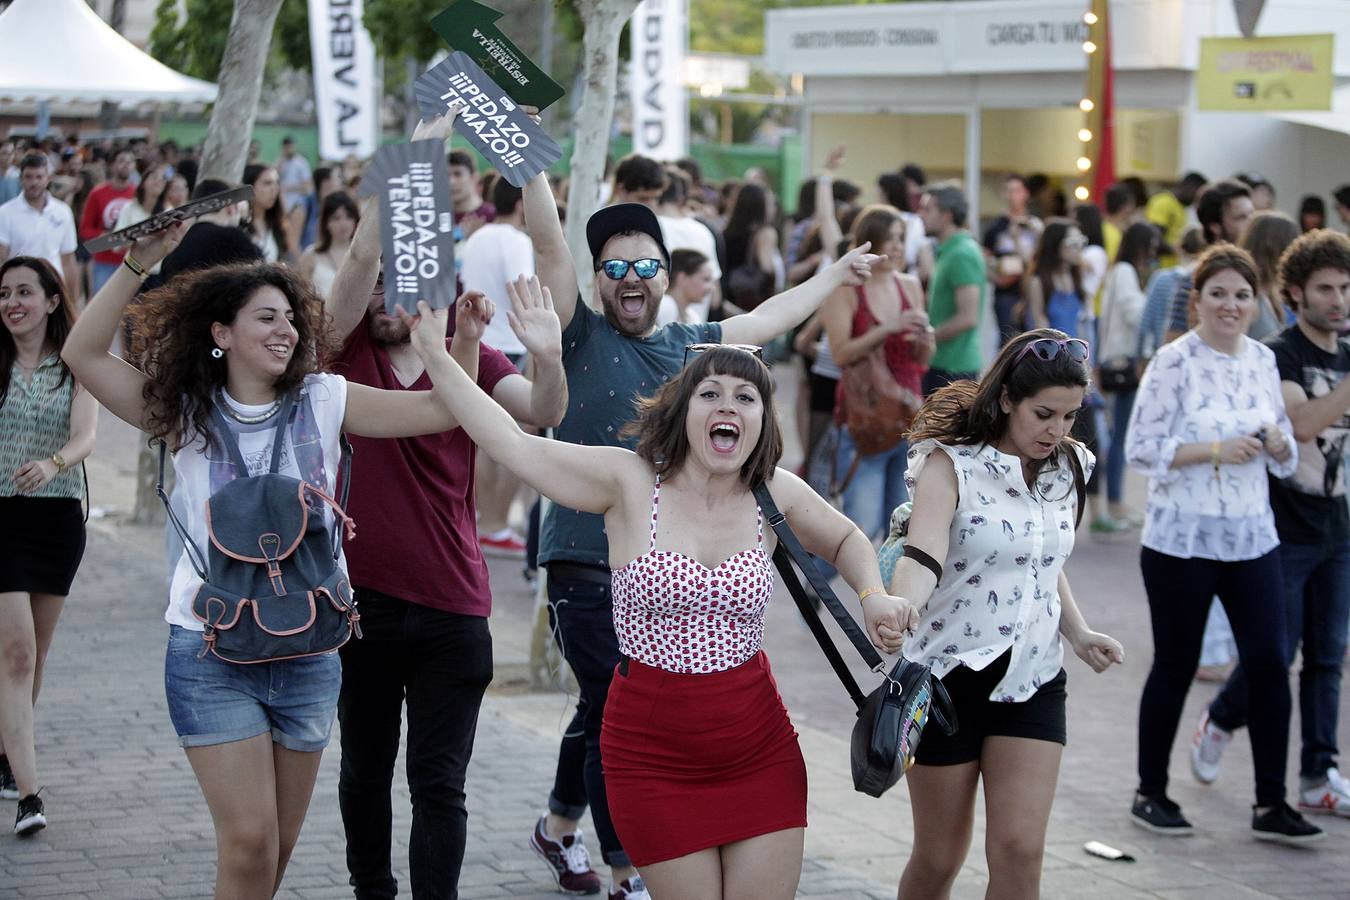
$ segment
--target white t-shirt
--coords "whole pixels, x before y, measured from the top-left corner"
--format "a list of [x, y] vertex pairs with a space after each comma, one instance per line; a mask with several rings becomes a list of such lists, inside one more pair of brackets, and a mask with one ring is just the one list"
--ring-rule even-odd
[[9, 256], [31, 256], [46, 259], [64, 279], [61, 256], [76, 251], [76, 231], [72, 212], [69, 205], [47, 194], [42, 211], [34, 209], [21, 194], [0, 205], [0, 243], [8, 247]]
[[483, 342], [508, 355], [524, 354], [526, 350], [510, 327], [507, 317], [510, 302], [505, 286], [522, 274], [529, 276], [535, 273], [534, 249], [529, 235], [510, 224], [488, 223], [481, 226], [456, 247], [456, 256], [463, 261], [458, 273], [464, 290], [479, 290], [496, 304], [497, 310], [484, 333]]
[[656, 323], [659, 328], [674, 322], [683, 321], [688, 324], [701, 324], [707, 322], [710, 309], [710, 300], [706, 299], [697, 303], [691, 303], [686, 308], [686, 318], [680, 319], [678, 303], [672, 295], [666, 294], [662, 299], [659, 309]]
[[709, 228], [694, 218], [683, 218], [667, 216], [657, 216], [667, 250], [671, 252], [681, 249], [692, 250], [703, 254], [709, 259], [714, 280], [720, 281], [722, 274], [717, 258], [715, 238]]
[[[347, 381], [340, 376], [326, 373], [307, 376], [292, 419], [289, 434], [283, 444], [279, 473], [301, 478], [335, 498], [336, 477], [340, 455], [340, 438], [347, 399]], [[199, 439], [180, 448], [172, 457], [176, 477], [175, 498], [185, 512], [184, 526], [201, 552], [209, 557], [205, 504], [212, 494], [235, 476], [225, 448], [219, 446], [202, 453], [202, 443]], [[193, 616], [190, 605], [202, 583], [185, 552], [181, 554], [173, 571], [165, 621], [193, 631], [203, 631], [202, 623]], [[267, 472], [277, 423], [275, 418], [254, 427], [230, 421], [251, 476]], [[266, 407], [239, 404], [226, 394], [225, 401], [243, 416], [262, 414]], [[324, 519], [330, 530], [333, 526], [332, 510], [322, 503]], [[347, 564], [343, 555], [337, 562], [345, 573]]]

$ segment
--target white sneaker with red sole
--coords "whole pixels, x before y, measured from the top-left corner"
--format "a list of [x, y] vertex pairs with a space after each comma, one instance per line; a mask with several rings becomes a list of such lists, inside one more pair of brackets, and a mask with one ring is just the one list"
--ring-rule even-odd
[[1338, 816], [1350, 818], [1350, 781], [1340, 774], [1337, 768], [1332, 768], [1327, 771], [1325, 783], [1300, 790], [1299, 809], [1306, 813]]
[[480, 548], [485, 555], [524, 559], [527, 548], [525, 541], [509, 529], [493, 534], [479, 534], [479, 540]]

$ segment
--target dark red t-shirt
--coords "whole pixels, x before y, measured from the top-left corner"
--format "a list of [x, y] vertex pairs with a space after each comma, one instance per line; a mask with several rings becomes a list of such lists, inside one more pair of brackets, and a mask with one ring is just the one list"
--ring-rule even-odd
[[[353, 585], [455, 614], [488, 617], [492, 605], [488, 572], [478, 544], [474, 495], [475, 445], [460, 427], [449, 432], [410, 438], [378, 439], [350, 436], [353, 447], [351, 490], [346, 510], [356, 523], [356, 538], [343, 544]], [[332, 371], [353, 382], [389, 390], [431, 390], [431, 381], [425, 372], [408, 388], [403, 388], [392, 368], [386, 351], [372, 340], [364, 317], [332, 364]], [[518, 371], [502, 353], [486, 345], [480, 345], [478, 385], [490, 395], [502, 378]]]

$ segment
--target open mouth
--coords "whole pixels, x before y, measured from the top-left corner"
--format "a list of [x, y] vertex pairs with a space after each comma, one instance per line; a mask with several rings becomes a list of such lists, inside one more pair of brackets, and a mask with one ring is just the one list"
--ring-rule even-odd
[[27, 314], [24, 310], [15, 310], [10, 312], [6, 313], [6, 320], [12, 323], [17, 323], [26, 318]]
[[621, 291], [618, 296], [620, 309], [625, 316], [635, 318], [642, 314], [646, 306], [646, 295], [641, 289]]
[[267, 350], [279, 358], [284, 359], [288, 358], [291, 352], [291, 346], [284, 344], [270, 344], [264, 346]]
[[713, 449], [719, 453], [730, 453], [734, 451], [739, 441], [740, 429], [734, 424], [727, 422], [720, 422], [714, 424], [710, 430], [710, 439]]

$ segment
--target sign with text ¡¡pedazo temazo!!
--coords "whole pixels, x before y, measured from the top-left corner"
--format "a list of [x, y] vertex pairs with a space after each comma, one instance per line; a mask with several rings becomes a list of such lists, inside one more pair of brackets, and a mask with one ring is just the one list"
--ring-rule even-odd
[[512, 99], [465, 53], [457, 51], [418, 78], [413, 87], [423, 118], [428, 120], [443, 113], [458, 100], [465, 105], [454, 128], [515, 187], [523, 188], [528, 181], [561, 158], [561, 147], [514, 103]]
[[500, 12], [473, 0], [460, 0], [431, 19], [432, 28], [455, 50], [466, 52], [486, 73], [518, 103], [543, 109], [562, 97], [565, 90], [526, 56], [508, 39], [494, 23], [503, 16]]
[[450, 197], [448, 167], [443, 143], [437, 139], [386, 145], [377, 151], [361, 182], [360, 195], [378, 194], [381, 205], [381, 228], [386, 313], [393, 316], [400, 307], [415, 315], [418, 300], [426, 300], [433, 309], [449, 308], [455, 300], [456, 281], [453, 254], [453, 207]]

